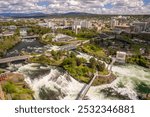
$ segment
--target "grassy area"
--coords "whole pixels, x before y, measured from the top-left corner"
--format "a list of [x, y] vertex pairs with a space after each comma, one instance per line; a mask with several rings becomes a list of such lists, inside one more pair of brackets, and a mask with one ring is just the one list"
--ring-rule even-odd
[[44, 38], [40, 37], [40, 42], [44, 44], [52, 44], [52, 39], [55, 37], [52, 35], [48, 35]]
[[[109, 73], [107, 69], [106, 71], [105, 64], [93, 58], [92, 57], [88, 63], [87, 60], [83, 58], [80, 58], [76, 57], [76, 53], [72, 52], [58, 51], [51, 51], [49, 54], [49, 56], [41, 55], [42, 56], [37, 56], [33, 58], [30, 59], [29, 62], [34, 63], [38, 63], [46, 65], [50, 65], [59, 66], [63, 68], [74, 78], [78, 81], [85, 83], [89, 83], [93, 77], [94, 73], [98, 70], [99, 74], [104, 75], [108, 75]], [[104, 81], [103, 79], [100, 80], [100, 79], [93, 83], [93, 85], [99, 85], [104, 83]], [[106, 81], [105, 79], [105, 83], [107, 83]]]
[[75, 31], [66, 29], [59, 29], [58, 28], [57, 33], [60, 33], [68, 35], [73, 37], [77, 37], [80, 41], [81, 40], [85, 39], [84, 40], [86, 39], [90, 39], [98, 35], [99, 33], [94, 29], [90, 29], [82, 28], [84, 29], [80, 29], [78, 32], [78, 34], [75, 33]]
[[11, 100], [9, 99], [16, 100], [31, 100], [34, 98], [32, 97], [34, 92], [30, 89], [28, 87], [24, 81], [23, 78], [18, 76], [18, 77], [16, 76], [14, 77], [12, 77], [14, 78], [7, 81], [3, 81], [5, 82], [1, 83], [2, 87], [2, 89], [5, 95], [5, 99], [8, 100], [6, 99]]
[[[76, 80], [81, 82], [86, 83], [88, 84], [91, 80], [92, 79], [94, 74], [94, 73], [97, 71], [87, 66], [82, 65], [73, 67], [68, 65], [69, 66], [64, 66], [65, 70], [67, 70], [72, 77], [76, 79]], [[113, 80], [110, 78], [96, 78], [92, 85], [95, 86], [103, 84], [105, 84], [109, 83]], [[99, 72], [99, 74], [103, 75], [107, 75], [110, 73], [106, 70]]]
[[16, 36], [11, 37], [5, 38], [0, 40], [0, 56], [3, 56], [4, 52], [5, 52], [14, 46], [19, 42], [20, 42], [20, 39]]
[[89, 83], [92, 77], [92, 76], [96, 71], [86, 66], [80, 65], [81, 66], [76, 66], [74, 67], [69, 65], [65, 65], [64, 67], [66, 71], [67, 70], [69, 72], [72, 77], [81, 82], [88, 83]]
[[103, 49], [96, 45], [90, 44], [86, 44], [81, 47], [79, 47], [79, 51], [80, 50], [84, 52], [89, 54], [98, 58], [105, 58], [106, 56], [106, 55]]
[[0, 74], [4, 73], [4, 71], [0, 69]]
[[78, 37], [77, 40], [89, 40], [89, 38], [84, 38]]
[[51, 51], [50, 53], [46, 53], [50, 56], [42, 55], [37, 56], [37, 55], [34, 57], [29, 59], [28, 61], [31, 63], [39, 63], [45, 65], [52, 65], [59, 66], [63, 61], [67, 53], [64, 51]]
[[[69, 72], [69, 74], [77, 80], [84, 83], [89, 83], [93, 77], [97, 70], [99, 74], [104, 75], [108, 75], [109, 73], [107, 69], [106, 71], [105, 64], [102, 63], [98, 61], [93, 58], [92, 57], [89, 61], [89, 63], [83, 58], [78, 58], [73, 54], [69, 56], [65, 59], [64, 60], [62, 64], [61, 65], [65, 70]], [[99, 85], [104, 83], [104, 80], [106, 84], [107, 83], [105, 79], [106, 78], [101, 78], [103, 79], [98, 79], [95, 81], [94, 81], [93, 85]]]

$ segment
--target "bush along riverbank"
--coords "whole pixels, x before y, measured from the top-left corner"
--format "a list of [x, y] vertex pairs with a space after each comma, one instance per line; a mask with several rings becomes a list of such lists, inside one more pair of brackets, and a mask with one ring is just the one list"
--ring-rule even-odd
[[99, 75], [97, 78], [96, 78], [92, 85], [95, 86], [103, 84], [106, 84], [111, 82], [116, 78], [113, 74], [108, 71], [104, 63], [103, 63], [99, 61], [94, 58], [91, 58], [88, 63], [88, 61], [86, 59], [82, 58], [75, 57], [77, 56], [73, 53], [72, 53], [65, 59], [64, 60], [62, 64], [61, 63], [61, 67], [62, 67], [73, 77], [78, 81], [88, 84], [91, 80], [96, 72], [97, 70]]
[[[97, 70], [100, 76], [98, 77], [93, 84], [94, 86], [103, 84], [108, 83], [109, 83], [115, 79], [116, 78], [112, 77], [114, 75], [110, 73], [107, 69], [105, 63], [102, 62], [95, 59], [96, 58], [91, 58], [88, 62], [86, 59], [79, 57], [76, 56], [78, 55], [74, 52], [60, 51], [51, 51], [51, 52], [46, 54], [46, 55], [36, 56], [30, 59], [29, 60], [30, 63], [39, 63], [45, 65], [49, 65], [53, 66], [62, 67], [66, 71], [74, 78], [78, 81], [81, 82], [88, 84], [91, 80], [92, 79], [94, 74], [95, 74]], [[101, 76], [106, 76], [105, 78]], [[49, 56], [46, 56], [47, 54]]]
[[31, 100], [35, 99], [33, 97], [34, 92], [30, 89], [24, 80], [24, 76], [20, 74], [13, 73], [9, 73], [6, 80], [2, 81], [1, 80], [1, 85], [4, 96], [4, 99], [7, 100]]
[[1, 57], [10, 49], [15, 46], [15, 45], [21, 41], [18, 36], [17, 36], [13, 35], [15, 36], [5, 38], [0, 40], [0, 46], [1, 44], [0, 49], [0, 57]]
[[134, 64], [147, 68], [150, 68], [150, 60], [147, 58], [140, 55], [135, 55], [137, 56], [128, 57], [127, 59], [127, 63]]

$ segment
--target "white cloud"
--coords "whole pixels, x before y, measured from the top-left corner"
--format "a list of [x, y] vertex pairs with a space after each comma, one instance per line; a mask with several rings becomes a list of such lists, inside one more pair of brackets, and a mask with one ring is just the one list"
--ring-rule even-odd
[[[0, 3], [0, 12], [42, 12], [46, 13], [69, 12], [83, 12], [96, 13], [100, 14], [103, 13], [107, 14], [111, 13], [128, 14], [133, 13], [131, 14], [143, 13], [150, 14], [150, 4], [145, 5], [143, 0], [6, 0], [1, 0]], [[42, 5], [39, 3], [42, 3], [46, 5]]]

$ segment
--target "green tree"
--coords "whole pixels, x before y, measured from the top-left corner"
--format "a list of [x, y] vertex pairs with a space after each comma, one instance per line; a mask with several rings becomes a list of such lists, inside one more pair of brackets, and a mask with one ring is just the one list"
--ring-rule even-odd
[[143, 82], [141, 82], [141, 83], [137, 85], [136, 90], [141, 93], [144, 94], [146, 94], [146, 98], [148, 98], [148, 96], [150, 93], [150, 86]]
[[76, 58], [76, 59], [77, 66], [81, 66], [79, 65], [83, 64], [87, 63], [86, 59], [82, 58]]
[[76, 58], [76, 54], [73, 52], [71, 52], [70, 55], [71, 58]]
[[104, 71], [105, 67], [105, 64], [101, 62], [98, 62], [96, 68], [97, 66], [97, 70], [100, 71]]
[[5, 92], [8, 93], [15, 93], [16, 92], [16, 88], [14, 84], [12, 82], [8, 82], [2, 87]]
[[71, 57], [67, 58], [63, 61], [62, 66], [66, 66], [67, 65], [72, 66], [76, 66], [76, 60], [73, 58], [69, 58]]
[[90, 62], [90, 66], [92, 69], [96, 69], [97, 61], [96, 62], [95, 58], [92, 58], [88, 61]]

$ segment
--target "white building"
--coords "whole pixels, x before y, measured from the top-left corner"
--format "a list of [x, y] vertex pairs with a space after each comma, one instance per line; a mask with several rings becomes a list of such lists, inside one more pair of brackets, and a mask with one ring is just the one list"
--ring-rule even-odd
[[117, 51], [116, 60], [117, 62], [121, 63], [125, 63], [127, 54], [126, 52]]
[[111, 19], [111, 29], [113, 29], [117, 24], [118, 26], [118, 21], [116, 19], [112, 18]]
[[133, 32], [138, 32], [138, 33], [146, 31], [148, 23], [146, 22], [134, 22], [133, 25]]
[[13, 25], [9, 26], [9, 29], [12, 30], [16, 30], [17, 28], [17, 26]]
[[130, 33], [131, 31], [131, 27], [126, 25], [122, 25], [120, 26], [116, 26], [114, 27], [114, 31], [117, 33], [125, 32]]
[[75, 31], [77, 35], [79, 29], [84, 28], [89, 28], [87, 29], [92, 28], [92, 23], [89, 21], [84, 20], [80, 21], [81, 20], [77, 20], [75, 21], [74, 22], [72, 26], [72, 29], [75, 30]]
[[52, 22], [48, 22], [47, 24], [49, 28], [55, 29], [53, 28], [55, 28], [55, 24]]
[[85, 21], [81, 21], [81, 27], [84, 28], [92, 28], [92, 23], [89, 21], [83, 20]]
[[39, 22], [41, 23], [38, 23], [38, 26], [44, 27], [48, 27], [48, 23], [43, 22]]
[[88, 28], [92, 28], [92, 23], [89, 21], [84, 20], [80, 21], [81, 20], [78, 20], [74, 21], [74, 22], [72, 26], [74, 28], [75, 27]]
[[40, 22], [39, 21], [38, 26], [49, 28], [55, 29], [53, 28], [55, 28], [55, 24], [54, 23], [50, 21], [51, 22]]
[[122, 16], [117, 16], [119, 17], [112, 17], [111, 20], [111, 29], [114, 29], [116, 25], [117, 26], [128, 25], [126, 24], [127, 18]]
[[57, 36], [51, 40], [54, 42], [64, 42], [74, 40], [74, 38], [70, 36], [62, 34], [57, 34], [59, 35], [55, 35]]
[[25, 28], [21, 28], [20, 31], [20, 36], [27, 36], [27, 29]]

